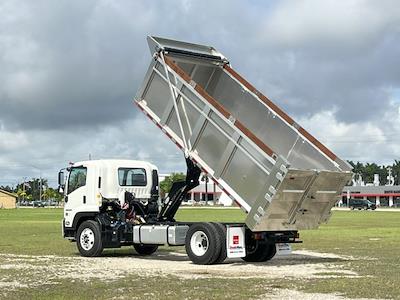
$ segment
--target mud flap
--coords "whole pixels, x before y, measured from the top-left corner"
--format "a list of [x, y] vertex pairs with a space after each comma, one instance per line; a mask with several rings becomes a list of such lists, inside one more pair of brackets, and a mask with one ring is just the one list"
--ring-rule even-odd
[[227, 257], [230, 258], [237, 258], [244, 257], [246, 256], [245, 243], [245, 228], [242, 226], [229, 226], [228, 224], [227, 229], [226, 235], [227, 241], [226, 239], [227, 247]]
[[287, 243], [277, 243], [276, 246], [276, 255], [282, 256], [291, 254], [292, 253], [291, 244]]

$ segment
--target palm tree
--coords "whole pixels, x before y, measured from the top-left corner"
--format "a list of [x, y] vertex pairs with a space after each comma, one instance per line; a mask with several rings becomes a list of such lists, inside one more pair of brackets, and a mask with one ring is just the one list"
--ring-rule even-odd
[[48, 200], [53, 197], [52, 189], [50, 188], [48, 188], [44, 190], [42, 194], [43, 199]]
[[27, 194], [24, 190], [19, 188], [17, 191], [18, 200], [21, 201], [21, 198], [23, 201], [27, 195]]

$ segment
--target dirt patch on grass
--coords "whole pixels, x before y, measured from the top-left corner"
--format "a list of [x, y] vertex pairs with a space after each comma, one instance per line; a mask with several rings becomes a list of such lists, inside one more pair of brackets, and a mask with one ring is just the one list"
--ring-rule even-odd
[[[287, 289], [274, 289], [271, 293], [263, 295], [258, 299], [269, 299], [273, 300], [278, 299], [291, 299], [314, 300], [318, 300], [322, 299], [327, 300], [343, 300], [350, 299], [345, 297], [338, 294], [334, 294], [312, 293], [304, 293], [304, 292]], [[372, 300], [374, 299], [361, 298], [357, 298], [357, 300]]]
[[[25, 274], [26, 280], [22, 280], [21, 284], [29, 284], [31, 276], [35, 278], [36, 284], [46, 284], [58, 278], [62, 279], [81, 280], [87, 281], [93, 279], [108, 280], [115, 280], [129, 275], [148, 276], [166, 276], [173, 275], [184, 279], [207, 278], [213, 277], [222, 278], [255, 278], [278, 279], [282, 278], [295, 279], [306, 279], [343, 276], [348, 277], [359, 277], [354, 271], [343, 268], [343, 263], [354, 258], [350, 257], [306, 251], [295, 251], [290, 255], [276, 257], [270, 261], [263, 263], [247, 263], [239, 259], [229, 260], [222, 264], [207, 266], [193, 264], [185, 254], [173, 252], [160, 252], [150, 257], [141, 257], [136, 255], [117, 257], [101, 257], [95, 258], [73, 257], [16, 255], [0, 254], [0, 270], [13, 270]], [[4, 287], [4, 282], [0, 282]]]
[[321, 277], [321, 273], [338, 274], [342, 276], [358, 277], [357, 273], [343, 268], [342, 262], [354, 259], [353, 257], [307, 251], [295, 251], [290, 255], [276, 257], [270, 261], [263, 263], [247, 263], [239, 259], [229, 260], [222, 264], [207, 266], [193, 264], [185, 254], [173, 252], [160, 252], [152, 256], [142, 257], [137, 255], [117, 257], [99, 257], [95, 258], [73, 257], [16, 255], [0, 254], [1, 265], [0, 269], [10, 269], [32, 271], [42, 271], [56, 277], [64, 278], [87, 279], [91, 278], [106, 279], [119, 278], [131, 274], [135, 274], [143, 276], [158, 275], [172, 275], [189, 279], [200, 277], [249, 278], [286, 278], [290, 277], [307, 279]]
[[2, 281], [0, 278], [0, 289], [8, 289], [12, 290], [17, 288], [28, 287], [27, 285], [19, 283], [18, 281]]

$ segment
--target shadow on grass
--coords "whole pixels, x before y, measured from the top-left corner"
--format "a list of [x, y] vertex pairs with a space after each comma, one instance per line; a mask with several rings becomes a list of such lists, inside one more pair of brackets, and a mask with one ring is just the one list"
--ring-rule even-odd
[[[227, 258], [221, 265], [253, 265], [258, 266], [262, 265], [269, 266], [280, 266], [301, 265], [316, 264], [339, 263], [348, 261], [348, 259], [337, 257], [325, 257], [323, 253], [319, 257], [317, 252], [315, 255], [298, 254], [294, 253], [286, 256], [277, 256], [269, 261], [257, 263], [251, 262], [246, 262], [239, 258], [237, 259], [231, 259]], [[172, 251], [165, 249], [160, 249], [152, 255], [146, 256], [142, 256], [138, 254], [132, 249], [125, 248], [127, 249], [106, 249], [100, 258], [126, 258], [130, 257], [136, 259], [147, 260], [170, 261], [181, 262], [190, 261], [185, 252]], [[77, 251], [73, 256], [81, 256]]]
[[255, 265], [278, 266], [287, 266], [320, 264], [336, 263], [345, 262], [349, 260], [341, 258], [310, 256], [312, 255], [305, 255], [291, 254], [286, 257], [282, 257], [274, 258], [269, 261], [257, 263], [251, 262], [247, 262], [240, 260], [239, 262], [238, 260], [232, 261], [234, 260], [223, 262], [226, 263], [230, 263], [240, 265]]

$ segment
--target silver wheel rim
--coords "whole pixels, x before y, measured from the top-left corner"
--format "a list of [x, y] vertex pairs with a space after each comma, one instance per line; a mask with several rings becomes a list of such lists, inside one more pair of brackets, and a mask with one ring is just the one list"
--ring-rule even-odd
[[89, 228], [85, 228], [82, 232], [80, 236], [80, 243], [83, 249], [87, 251], [88, 251], [93, 248], [95, 239], [94, 232]]
[[202, 231], [196, 231], [192, 236], [190, 242], [191, 249], [193, 253], [197, 256], [203, 256], [207, 251], [209, 247], [209, 241], [207, 235]]

